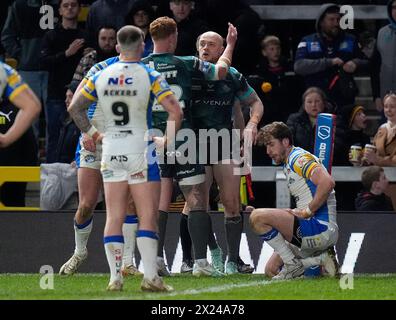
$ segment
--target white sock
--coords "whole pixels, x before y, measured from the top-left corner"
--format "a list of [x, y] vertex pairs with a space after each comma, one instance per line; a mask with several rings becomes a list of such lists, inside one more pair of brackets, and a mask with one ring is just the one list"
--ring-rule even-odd
[[300, 260], [302, 263], [305, 269], [306, 269], [313, 266], [321, 265], [321, 260], [320, 256], [315, 256], [317, 257], [311, 257], [305, 258]]
[[284, 263], [290, 263], [295, 257], [293, 253], [286, 243], [285, 239], [284, 238], [280, 232], [273, 228], [268, 232], [260, 236], [263, 240], [267, 242], [274, 250], [274, 251], [278, 253]]
[[114, 236], [110, 236], [104, 237], [104, 243], [105, 251], [107, 259], [110, 269], [110, 283], [111, 283], [117, 280], [122, 282], [121, 266], [122, 262], [122, 257], [124, 244], [124, 240], [122, 235], [116, 235]]
[[136, 237], [137, 246], [139, 250], [143, 264], [144, 270], [144, 278], [151, 280], [158, 275], [157, 268], [157, 256], [158, 240], [158, 236], [155, 232], [151, 231], [143, 230], [138, 230], [137, 233], [137, 239]]
[[197, 263], [198, 266], [203, 267], [207, 266], [208, 264], [208, 262], [206, 258], [204, 259], [197, 259], [196, 258], [195, 263]]
[[165, 261], [164, 257], [161, 257], [157, 256], [157, 260], [158, 264], [165, 264]]
[[124, 238], [124, 254], [122, 259], [123, 261], [123, 266], [127, 266], [133, 264], [133, 260], [135, 248], [136, 238], [136, 232], [138, 227], [138, 223], [137, 216], [133, 215], [128, 215], [125, 222], [122, 227], [122, 230]]
[[74, 220], [75, 240], [75, 249], [74, 254], [79, 255], [84, 255], [87, 251], [87, 243], [92, 229], [93, 223], [93, 218], [92, 216], [89, 220], [84, 223], [79, 225]]

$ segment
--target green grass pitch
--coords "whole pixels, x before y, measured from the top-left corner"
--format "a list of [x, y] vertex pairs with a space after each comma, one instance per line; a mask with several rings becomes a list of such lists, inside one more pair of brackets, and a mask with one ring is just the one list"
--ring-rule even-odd
[[7, 300], [99, 300], [103, 299], [126, 300], [222, 300], [299, 300], [303, 299], [312, 300], [396, 300], [396, 274], [360, 275], [354, 275], [353, 280], [349, 279], [349, 288], [353, 285], [353, 289], [341, 289], [340, 280], [332, 278], [306, 278], [289, 281], [272, 282], [262, 275], [237, 275], [221, 278], [195, 277], [191, 275], [176, 275], [165, 279], [166, 283], [172, 285], [176, 290], [171, 293], [145, 293], [140, 290], [141, 277], [129, 277], [124, 279], [124, 290], [120, 292], [109, 292], [105, 290], [109, 278], [108, 274], [77, 274], [67, 277], [55, 275], [53, 279], [53, 289], [41, 289], [40, 283], [49, 286], [52, 281], [48, 281], [39, 274], [0, 274], [0, 300]]

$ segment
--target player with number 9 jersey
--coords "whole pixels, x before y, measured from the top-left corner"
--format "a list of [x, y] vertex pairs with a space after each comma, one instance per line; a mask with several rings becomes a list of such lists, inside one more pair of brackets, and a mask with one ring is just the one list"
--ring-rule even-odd
[[159, 73], [138, 62], [116, 62], [96, 74], [87, 81], [82, 92], [88, 98], [94, 101], [99, 100], [103, 112], [105, 132], [103, 143], [102, 165], [101, 169], [104, 181], [120, 181], [125, 180], [125, 175], [118, 171], [120, 166], [126, 166], [129, 176], [143, 171], [148, 173], [138, 177], [135, 182], [142, 182], [141, 178], [146, 181], [159, 180], [158, 171], [154, 153], [148, 155], [149, 146], [152, 142], [147, 139], [147, 131], [152, 128], [151, 110], [154, 97], [160, 102], [164, 98], [172, 93], [167, 83], [161, 77]]

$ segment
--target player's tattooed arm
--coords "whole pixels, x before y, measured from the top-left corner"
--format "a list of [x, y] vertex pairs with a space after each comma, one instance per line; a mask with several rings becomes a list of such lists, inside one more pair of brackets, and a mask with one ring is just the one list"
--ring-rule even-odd
[[241, 101], [244, 107], [250, 106], [250, 118], [245, 128], [244, 135], [245, 140], [252, 141], [255, 145], [257, 142], [257, 135], [258, 131], [257, 127], [263, 115], [264, 107], [260, 99], [254, 90], [247, 98]]
[[86, 110], [88, 107], [92, 102], [91, 100], [87, 98], [80, 92], [79, 92], [74, 95], [73, 99], [68, 108], [68, 111], [73, 119], [76, 125], [81, 131], [85, 133], [89, 131], [89, 130], [92, 126], [89, 120]]
[[258, 124], [260, 121], [263, 115], [264, 111], [264, 107], [262, 102], [255, 91], [253, 91], [247, 98], [241, 101], [243, 107], [249, 107], [251, 108], [250, 115], [250, 121], [256, 124]]

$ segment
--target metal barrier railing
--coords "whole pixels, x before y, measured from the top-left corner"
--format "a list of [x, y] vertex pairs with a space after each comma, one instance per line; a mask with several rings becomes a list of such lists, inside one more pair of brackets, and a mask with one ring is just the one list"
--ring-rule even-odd
[[[266, 166], [262, 167], [256, 166], [252, 168], [252, 182], [276, 182], [276, 207], [281, 208], [290, 207], [290, 196], [288, 191], [286, 178], [281, 167], [277, 166]], [[40, 167], [0, 167], [0, 187], [5, 182], [40, 182]], [[336, 166], [332, 168], [332, 175], [336, 181], [345, 182], [360, 182], [362, 171], [367, 167], [346, 167]], [[41, 209], [37, 207], [8, 207], [3, 204], [0, 198], [0, 211], [5, 210], [11, 211], [13, 210], [36, 211]], [[384, 169], [387, 179], [391, 182], [396, 182], [396, 167], [385, 167]]]
[[[0, 167], [0, 188], [6, 182], [40, 182], [40, 167]], [[41, 209], [37, 207], [10, 207], [6, 206], [2, 203], [0, 198], [0, 212], [5, 210], [10, 211], [37, 211]]]
[[[281, 167], [277, 166], [264, 166], [262, 167], [256, 166], [252, 168], [252, 182], [276, 182], [276, 208], [290, 208], [290, 196], [287, 185], [286, 177]], [[344, 182], [361, 182], [361, 174], [366, 167], [333, 166], [332, 171], [332, 175], [335, 181]], [[396, 182], [396, 167], [385, 167], [384, 171], [387, 178], [390, 182]]]

